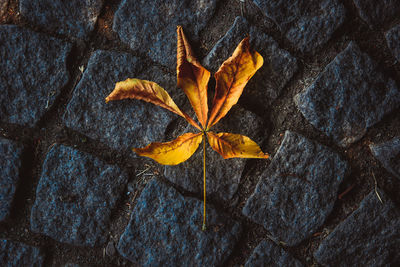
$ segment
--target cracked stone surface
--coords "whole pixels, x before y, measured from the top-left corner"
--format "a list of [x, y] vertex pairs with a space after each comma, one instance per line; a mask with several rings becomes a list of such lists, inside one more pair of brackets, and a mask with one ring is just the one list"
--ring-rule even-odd
[[278, 0], [252, 0], [268, 18], [272, 19], [278, 26], [287, 39], [291, 42], [302, 52], [313, 53], [330, 39], [335, 31], [341, 26], [344, 21], [346, 11], [342, 3], [336, 0]]
[[154, 81], [171, 93], [171, 98], [176, 99], [175, 94], [167, 89], [176, 87], [175, 78], [156, 67], [143, 68], [144, 63], [138, 58], [127, 53], [111, 52], [98, 50], [93, 53], [81, 80], [74, 90], [73, 96], [68, 105], [63, 119], [66, 126], [88, 136], [93, 139], [98, 140], [117, 150], [146, 146], [150, 142], [160, 142], [164, 137], [164, 133], [169, 123], [178, 117], [171, 112], [152, 104], [137, 100], [112, 101], [106, 104], [104, 99], [113, 91], [116, 82], [131, 78], [137, 78]]
[[339, 146], [346, 147], [362, 138], [369, 128], [382, 119], [384, 115], [390, 112], [400, 106], [400, 92], [396, 85], [396, 82], [380, 71], [376, 63], [366, 54], [360, 51], [359, 47], [354, 42], [350, 42], [346, 49], [339, 53], [336, 57], [319, 75], [312, 85], [302, 92], [295, 96], [294, 100], [297, 106], [305, 118], [315, 127], [333, 139]]
[[397, 62], [400, 62], [400, 24], [398, 24], [388, 31], [385, 36], [386, 36], [386, 39], [388, 46], [390, 49], [393, 55], [397, 60]]
[[245, 267], [262, 266], [279, 267], [283, 266], [298, 267], [304, 266], [296, 259], [279, 246], [268, 240], [263, 240], [254, 250], [252, 254], [246, 262]]
[[199, 32], [203, 30], [214, 13], [217, 0], [171, 0], [167, 1], [161, 0], [150, 1], [142, 0], [123, 0], [114, 16], [113, 30], [118, 33], [122, 41], [130, 46], [133, 50], [137, 50], [148, 55], [153, 60], [172, 69], [176, 67], [176, 26], [181, 25], [192, 43], [198, 39]]
[[276, 41], [255, 27], [250, 25], [244, 17], [236, 17], [233, 25], [227, 32], [215, 45], [203, 61], [204, 66], [215, 73], [225, 60], [230, 57], [241, 40], [249, 34], [250, 36], [251, 47], [262, 55], [264, 59], [264, 64], [257, 72], [246, 87], [242, 96], [253, 103], [258, 102], [265, 106], [277, 99], [287, 82], [292, 78], [298, 67], [296, 58], [290, 55], [288, 51], [281, 49]]
[[283, 241], [289, 246], [294, 246], [307, 238], [321, 226], [332, 210], [336, 198], [339, 185], [343, 180], [348, 170], [348, 163], [341, 159], [339, 155], [328, 148], [293, 132], [286, 131], [283, 141], [267, 169], [261, 176], [254, 192], [247, 201], [242, 213], [253, 221], [264, 226], [278, 241]]
[[44, 266], [44, 255], [39, 248], [27, 245], [19, 242], [15, 242], [10, 240], [0, 240], [0, 266], [20, 266], [35, 267], [39, 267]]
[[132, 213], [129, 224], [119, 240], [118, 251], [131, 261], [141, 266], [217, 266], [222, 264], [232, 252], [241, 232], [241, 227], [239, 223], [230, 219], [210, 206], [207, 210], [207, 231], [201, 231], [203, 209], [201, 201], [188, 197], [184, 197], [173, 188], [153, 178], [146, 186], [142, 192]]
[[399, 252], [400, 244], [399, 232], [400, 226], [400, 211], [391, 200], [387, 198], [383, 192], [379, 190], [378, 192], [384, 203], [380, 202], [374, 190], [365, 197], [358, 209], [352, 213], [349, 217], [338, 225], [329, 236], [324, 239], [317, 250], [314, 254], [315, 259], [321, 264], [325, 266], [397, 266], [400, 262], [400, 256]]
[[60, 242], [81, 246], [88, 246], [92, 247], [106, 244], [111, 213], [122, 193], [128, 180], [127, 174], [116, 166], [107, 164], [91, 155], [66, 146], [57, 144], [53, 146], [46, 156], [37, 188], [35, 202], [32, 208], [30, 222], [32, 231], [36, 233], [42, 233]]
[[22, 146], [15, 142], [4, 138], [0, 138], [0, 222], [8, 218], [9, 216], [11, 207], [18, 184], [20, 176], [21, 160]]
[[66, 85], [69, 80], [69, 75], [66, 65], [66, 60], [71, 48], [70, 44], [54, 38], [12, 25], [0, 25], [0, 93], [0, 120], [4, 122], [33, 127], [43, 115], [53, 104], [61, 89]]
[[88, 1], [74, 0], [62, 1], [64, 0], [44, 0], [38, 1], [24, 0], [20, 0], [19, 5], [20, 14], [31, 23], [50, 31], [53, 31], [59, 34], [75, 37], [82, 39], [86, 39], [90, 33], [94, 28], [103, 4], [103, 0], [92, 0]]
[[[237, 190], [243, 170], [245, 166], [246, 160], [237, 158], [231, 159], [224, 159], [207, 144], [206, 148], [207, 178], [207, 195], [222, 200], [227, 201], [231, 199]], [[245, 135], [249, 137], [261, 146], [263, 140], [266, 138], [265, 127], [262, 119], [255, 114], [236, 105], [217, 125], [210, 130], [217, 132], [227, 132]], [[203, 181], [202, 177], [203, 169], [203, 148], [201, 144], [197, 151], [187, 161], [175, 166], [165, 166], [164, 174], [167, 179], [176, 184], [189, 191], [199, 193], [203, 192]]]
[[372, 144], [369, 146], [374, 156], [381, 162], [384, 167], [396, 177], [400, 179], [400, 137], [398, 136], [386, 142], [379, 144]]
[[353, 0], [356, 7], [361, 18], [372, 28], [377, 28], [381, 27], [399, 17], [400, 9], [400, 2], [397, 0], [385, 0], [381, 1], [369, 0]]

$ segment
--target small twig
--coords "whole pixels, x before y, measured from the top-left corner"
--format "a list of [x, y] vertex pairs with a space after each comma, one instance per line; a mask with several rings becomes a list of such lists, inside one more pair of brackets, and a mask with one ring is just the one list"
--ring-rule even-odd
[[353, 184], [350, 186], [344, 191], [340, 194], [339, 193], [338, 199], [340, 199], [340, 200], [349, 192], [353, 189], [355, 185]]
[[149, 170], [150, 168], [150, 166], [145, 169], [146, 170], [140, 171], [140, 173], [136, 174], [136, 178], [137, 177], [143, 174]]
[[245, 0], [239, 0], [240, 2], [240, 8], [241, 16], [244, 17], [244, 12]]
[[374, 184], [375, 184], [374, 188], [375, 187], [374, 189], [377, 196], [380, 202], [383, 204], [383, 202], [377, 190], [377, 181], [375, 177], [374, 172], [372, 172], [372, 175], [374, 179]]

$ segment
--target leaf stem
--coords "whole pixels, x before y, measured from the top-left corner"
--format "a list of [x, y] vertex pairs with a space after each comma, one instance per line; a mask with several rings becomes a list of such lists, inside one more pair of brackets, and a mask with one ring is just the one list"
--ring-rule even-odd
[[203, 216], [203, 220], [202, 231], [205, 231], [206, 229], [206, 137], [204, 132], [203, 135], [203, 179], [204, 193], [204, 197]]

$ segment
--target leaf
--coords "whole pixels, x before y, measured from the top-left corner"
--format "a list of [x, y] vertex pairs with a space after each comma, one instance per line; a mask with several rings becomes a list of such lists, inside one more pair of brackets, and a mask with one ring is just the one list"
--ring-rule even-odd
[[167, 91], [166, 91], [156, 83], [150, 81], [137, 79], [133, 79], [129, 78], [124, 81], [117, 82], [114, 89], [109, 96], [106, 97], [106, 103], [113, 100], [132, 99], [145, 100], [143, 101], [149, 102], [164, 108], [181, 116], [187, 120], [191, 124], [198, 129], [201, 130], [200, 126], [187, 114], [179, 109], [179, 108], [170, 96]]
[[196, 59], [186, 37], [183, 32], [182, 27], [178, 25], [177, 30], [177, 86], [182, 89], [183, 89], [189, 100], [196, 114], [199, 121], [204, 128], [206, 127], [208, 111], [207, 94], [207, 87], [210, 76], [210, 72], [203, 67]]
[[213, 101], [213, 106], [207, 128], [208, 129], [217, 123], [220, 119], [226, 115], [233, 105], [235, 105], [242, 93], [245, 86], [249, 80], [263, 64], [263, 58], [259, 53], [250, 51], [249, 36], [241, 41], [232, 56], [223, 63], [215, 75], [216, 83], [215, 95]]
[[269, 155], [263, 153], [258, 145], [253, 141], [249, 137], [238, 134], [224, 133], [219, 133], [207, 132], [208, 141], [211, 147], [217, 152], [225, 159], [232, 158], [261, 158], [268, 159]]
[[143, 148], [132, 148], [138, 155], [148, 157], [153, 159], [159, 163], [165, 165], [176, 165], [185, 161], [192, 156], [192, 155], [196, 150], [201, 142], [203, 133], [202, 132], [198, 133], [186, 133], [180, 136], [174, 140], [169, 142], [161, 143], [152, 143]]

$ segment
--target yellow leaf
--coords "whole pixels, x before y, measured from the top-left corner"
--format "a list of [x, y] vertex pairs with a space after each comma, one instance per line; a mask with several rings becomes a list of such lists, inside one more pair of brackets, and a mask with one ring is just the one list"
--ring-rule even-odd
[[215, 75], [216, 83], [215, 93], [213, 101], [213, 108], [212, 108], [207, 128], [209, 128], [216, 124], [220, 119], [226, 115], [233, 105], [235, 105], [242, 93], [245, 86], [249, 80], [263, 64], [263, 59], [261, 55], [256, 52], [250, 52], [249, 36], [241, 41], [232, 56], [223, 63]]
[[182, 89], [183, 89], [189, 100], [196, 114], [199, 121], [204, 128], [206, 127], [208, 111], [207, 94], [207, 87], [210, 76], [210, 72], [203, 67], [196, 59], [186, 37], [183, 32], [182, 27], [178, 25], [177, 30], [177, 86]]
[[136, 99], [146, 101], [162, 107], [181, 116], [187, 120], [191, 124], [198, 129], [201, 130], [200, 126], [187, 114], [179, 109], [179, 108], [170, 96], [167, 91], [166, 91], [156, 83], [151, 81], [136, 79], [132, 79], [130, 78], [124, 81], [117, 82], [113, 91], [107, 98], [106, 96], [106, 103], [113, 100], [132, 99]]
[[147, 146], [143, 148], [132, 148], [138, 155], [147, 157], [151, 158], [161, 164], [166, 165], [176, 165], [185, 161], [192, 156], [192, 155], [196, 150], [201, 142], [203, 133], [202, 132], [198, 133], [186, 133], [180, 136], [176, 139], [172, 141], [163, 143], [152, 143]]
[[217, 152], [225, 159], [230, 158], [261, 158], [268, 159], [269, 155], [263, 153], [258, 145], [253, 141], [249, 137], [238, 134], [224, 133], [219, 133], [207, 132], [208, 141], [211, 147]]

